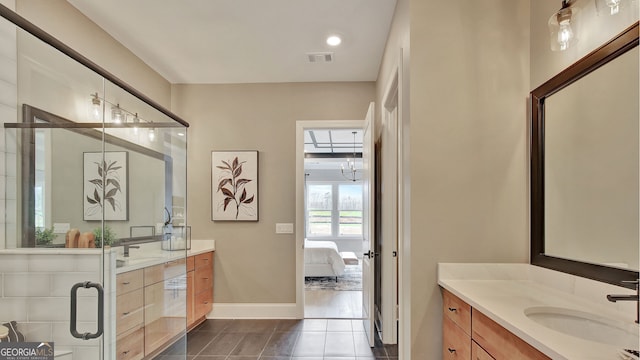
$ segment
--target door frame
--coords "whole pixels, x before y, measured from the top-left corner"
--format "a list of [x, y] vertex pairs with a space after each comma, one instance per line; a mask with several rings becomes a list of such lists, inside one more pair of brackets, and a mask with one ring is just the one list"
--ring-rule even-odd
[[305, 235], [304, 203], [304, 131], [308, 129], [362, 129], [364, 120], [298, 120], [296, 123], [296, 148], [295, 152], [296, 156], [296, 181], [295, 234], [296, 256], [296, 309], [295, 311], [297, 319], [304, 319], [304, 306], [305, 302], [304, 295], [304, 233]]

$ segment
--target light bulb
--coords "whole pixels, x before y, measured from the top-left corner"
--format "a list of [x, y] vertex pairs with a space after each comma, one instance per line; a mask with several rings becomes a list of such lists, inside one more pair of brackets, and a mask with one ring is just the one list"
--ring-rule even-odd
[[149, 131], [148, 136], [150, 141], [154, 141], [155, 139], [155, 132], [154, 128], [150, 128]]
[[116, 107], [112, 107], [112, 121], [119, 124], [123, 122], [123, 113], [119, 106], [119, 104], [117, 104]]
[[133, 126], [133, 131], [134, 135], [138, 135], [138, 127], [137, 125], [140, 121], [138, 117], [138, 114], [136, 113], [133, 119], [134, 127]]
[[621, 0], [605, 0], [605, 4], [610, 8], [610, 14], [613, 15], [619, 13], [620, 9], [620, 4]]
[[96, 93], [91, 96], [90, 115], [90, 117], [94, 120], [98, 121], [100, 119], [101, 109], [101, 102], [98, 96], [98, 93]]
[[570, 20], [565, 20], [560, 23], [558, 33], [557, 40], [561, 51], [566, 50], [569, 46], [570, 43], [574, 36], [571, 26]]

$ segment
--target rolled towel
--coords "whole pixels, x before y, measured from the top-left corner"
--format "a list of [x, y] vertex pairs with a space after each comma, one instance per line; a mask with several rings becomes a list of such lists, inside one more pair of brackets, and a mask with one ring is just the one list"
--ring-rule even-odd
[[77, 248], [79, 240], [80, 234], [79, 230], [74, 228], [67, 231], [65, 239], [65, 247], [70, 248]]

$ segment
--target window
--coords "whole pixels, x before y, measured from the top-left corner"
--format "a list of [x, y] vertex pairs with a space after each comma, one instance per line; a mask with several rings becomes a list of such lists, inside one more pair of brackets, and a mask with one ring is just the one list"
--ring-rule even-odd
[[309, 183], [307, 189], [307, 227], [306, 236], [309, 238], [358, 238], [362, 236], [362, 216], [363, 190], [362, 185], [350, 183]]

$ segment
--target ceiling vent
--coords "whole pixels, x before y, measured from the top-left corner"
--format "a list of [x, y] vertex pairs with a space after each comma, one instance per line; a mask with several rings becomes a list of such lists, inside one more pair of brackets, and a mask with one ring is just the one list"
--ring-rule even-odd
[[318, 53], [308, 53], [306, 54], [309, 62], [312, 63], [328, 63], [333, 62], [333, 53], [331, 52], [320, 52]]

